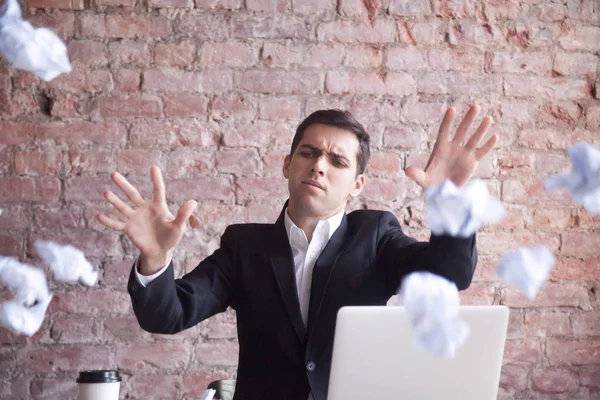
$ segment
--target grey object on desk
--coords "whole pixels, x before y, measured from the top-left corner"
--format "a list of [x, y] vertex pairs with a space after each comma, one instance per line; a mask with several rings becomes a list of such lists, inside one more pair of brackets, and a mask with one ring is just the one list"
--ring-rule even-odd
[[214, 399], [217, 400], [232, 400], [235, 392], [236, 380], [217, 380], [212, 382], [208, 385], [208, 389], [213, 389], [216, 391]]

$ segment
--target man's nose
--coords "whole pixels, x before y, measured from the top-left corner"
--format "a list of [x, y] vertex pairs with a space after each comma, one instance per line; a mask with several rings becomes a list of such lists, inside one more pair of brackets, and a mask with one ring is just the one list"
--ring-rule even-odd
[[316, 158], [311, 170], [313, 173], [317, 173], [320, 175], [324, 175], [326, 168], [327, 164], [326, 160], [324, 156], [319, 156], [321, 157]]

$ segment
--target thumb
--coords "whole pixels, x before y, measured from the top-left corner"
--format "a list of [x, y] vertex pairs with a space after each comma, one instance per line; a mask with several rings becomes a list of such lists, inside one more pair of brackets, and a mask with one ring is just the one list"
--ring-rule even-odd
[[426, 186], [427, 174], [422, 169], [412, 166], [410, 166], [405, 169], [405, 173], [409, 178], [413, 180], [420, 186], [424, 188]]
[[185, 225], [186, 222], [190, 217], [197, 206], [197, 202], [194, 200], [189, 200], [181, 206], [178, 211], [174, 223], [177, 225]]

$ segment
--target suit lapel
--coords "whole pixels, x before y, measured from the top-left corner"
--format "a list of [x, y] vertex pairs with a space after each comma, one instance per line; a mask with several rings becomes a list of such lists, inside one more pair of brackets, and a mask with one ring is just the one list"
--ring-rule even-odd
[[298, 297], [294, 263], [287, 233], [286, 232], [284, 220], [284, 214], [287, 203], [271, 231], [271, 236], [267, 243], [267, 247], [272, 268], [276, 278], [288, 315], [300, 341], [304, 343], [306, 331], [302, 318]]
[[313, 327], [316, 321], [320, 311], [331, 275], [340, 254], [342, 253], [348, 228], [347, 223], [348, 218], [345, 213], [340, 225], [331, 238], [316, 262], [313, 269], [307, 326], [308, 335], [310, 335]]

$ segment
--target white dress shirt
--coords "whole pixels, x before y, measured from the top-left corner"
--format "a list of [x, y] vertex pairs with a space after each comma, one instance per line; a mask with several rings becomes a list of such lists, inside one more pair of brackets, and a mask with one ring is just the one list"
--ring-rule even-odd
[[[332, 236], [340, 225], [345, 211], [343, 211], [325, 220], [319, 221], [313, 233], [312, 240], [308, 242], [305, 232], [294, 224], [290, 218], [286, 208], [284, 220], [286, 231], [292, 252], [295, 270], [296, 283], [302, 318], [306, 327], [308, 316], [308, 312], [312, 279], [312, 272], [316, 261]], [[135, 274], [138, 281], [144, 287], [163, 273], [168, 267], [171, 261], [170, 259], [163, 268], [151, 275], [141, 275], [138, 270], [139, 257], [135, 267]]]

